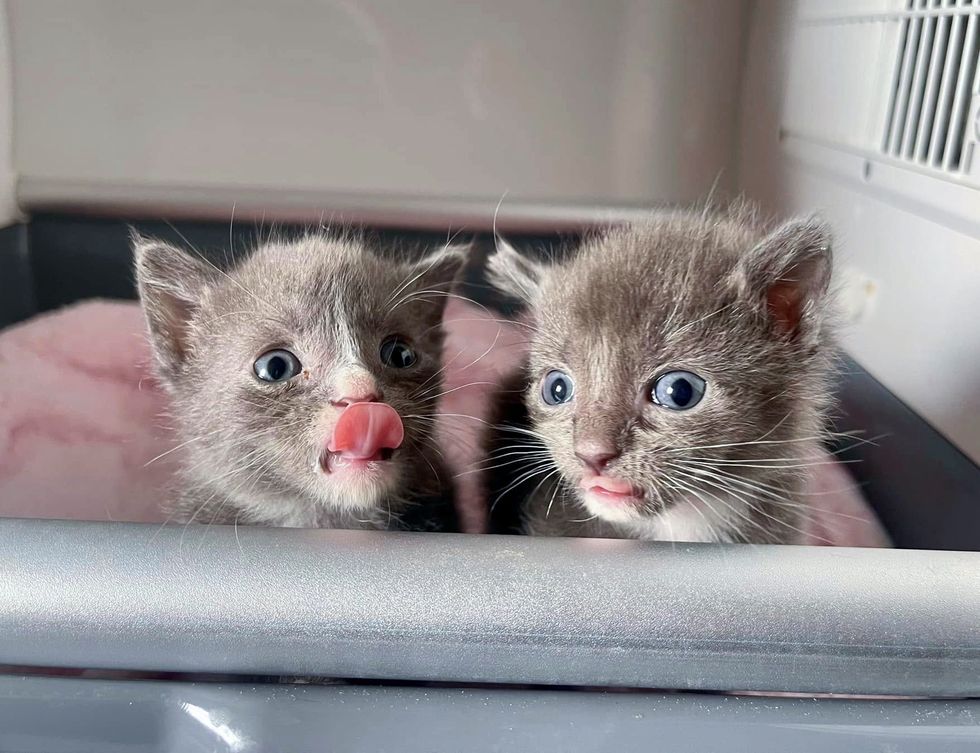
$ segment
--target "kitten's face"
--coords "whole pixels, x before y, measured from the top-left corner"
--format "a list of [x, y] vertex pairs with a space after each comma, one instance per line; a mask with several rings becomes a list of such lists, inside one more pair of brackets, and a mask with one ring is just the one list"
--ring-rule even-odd
[[[734, 223], [710, 223], [684, 216], [615, 232], [585, 245], [571, 262], [546, 269], [524, 259], [509, 265], [503, 253], [490, 270], [498, 280], [510, 270], [511, 291], [531, 297], [534, 330], [529, 365], [530, 386], [526, 399], [532, 421], [569, 486], [575, 488], [588, 514], [610, 522], [640, 521], [660, 514], [680, 499], [698, 498], [708, 510], [723, 505], [718, 497], [747, 491], [746, 483], [783, 483], [796, 472], [771, 459], [785, 455], [793, 440], [817, 433], [827, 351], [816, 294], [826, 288], [826, 240], [811, 233], [803, 238], [806, 251], [794, 257], [778, 237], [773, 250], [762, 237]], [[789, 269], [795, 270], [800, 288], [782, 290]], [[821, 261], [811, 271], [812, 251]], [[814, 288], [801, 275], [813, 274]]]
[[[441, 318], [445, 295], [463, 259], [459, 251], [449, 248], [415, 265], [380, 260], [355, 242], [313, 236], [298, 242], [266, 245], [238, 267], [222, 274], [178, 250], [147, 242], [137, 251], [140, 284], [162, 377], [174, 396], [174, 412], [187, 444], [189, 474], [251, 506], [275, 505], [280, 500], [305, 500], [320, 506], [369, 515], [386, 497], [428, 469], [422, 450], [432, 439], [434, 397], [440, 392]], [[369, 412], [344, 429], [345, 435], [371, 433], [370, 450], [355, 460], [339, 445], [335, 429], [347, 406], [372, 402]], [[396, 437], [400, 420], [405, 438]]]

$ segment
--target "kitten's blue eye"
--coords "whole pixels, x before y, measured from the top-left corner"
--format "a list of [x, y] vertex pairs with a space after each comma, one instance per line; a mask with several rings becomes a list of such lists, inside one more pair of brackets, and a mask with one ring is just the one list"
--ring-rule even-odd
[[417, 357], [414, 351], [406, 341], [397, 336], [392, 336], [385, 339], [382, 343], [380, 349], [380, 358], [385, 365], [395, 368], [402, 369], [408, 368], [416, 363]]
[[574, 393], [574, 386], [570, 376], [560, 371], [553, 370], [546, 375], [542, 384], [542, 398], [545, 403], [549, 405], [557, 405], [570, 401]]
[[651, 399], [655, 404], [669, 409], [681, 411], [692, 408], [702, 400], [706, 387], [706, 381], [692, 372], [684, 371], [673, 371], [664, 374], [656, 379], [651, 390]]
[[253, 367], [255, 375], [261, 380], [266, 382], [275, 383], [286, 381], [300, 373], [302, 367], [297, 357], [287, 350], [277, 349], [266, 352], [256, 360]]

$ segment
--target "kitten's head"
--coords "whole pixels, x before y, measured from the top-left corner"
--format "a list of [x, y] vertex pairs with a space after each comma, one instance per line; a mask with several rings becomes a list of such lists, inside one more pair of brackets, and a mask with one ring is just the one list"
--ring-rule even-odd
[[[772, 494], [793, 494], [802, 464], [791, 462], [805, 438], [818, 436], [828, 391], [825, 382], [832, 353], [827, 294], [831, 270], [830, 238], [825, 225], [811, 219], [790, 222], [767, 234], [746, 218], [667, 214], [587, 240], [570, 261], [547, 266], [521, 255], [503, 243], [489, 261], [489, 277], [498, 287], [528, 303], [527, 318], [533, 332], [529, 363], [530, 386], [526, 398], [534, 428], [589, 514], [610, 522], [643, 524], [681, 500], [697, 500], [706, 511], [744, 499], [741, 513], [726, 511], [718, 519], [741, 514], [748, 520], [754, 500], [771, 487]], [[731, 521], [734, 530], [748, 525], [737, 518]]]
[[369, 516], [383, 500], [429, 468], [423, 457], [433, 426], [434, 397], [440, 392], [441, 322], [446, 295], [466, 256], [461, 248], [446, 247], [415, 263], [378, 258], [356, 239], [311, 235], [300, 240], [262, 244], [244, 263], [226, 271], [161, 241], [134, 237], [138, 285], [159, 377], [172, 396], [175, 419], [186, 443], [189, 479], [242, 505], [244, 520], [275, 517], [276, 505], [302, 502], [328, 510]]

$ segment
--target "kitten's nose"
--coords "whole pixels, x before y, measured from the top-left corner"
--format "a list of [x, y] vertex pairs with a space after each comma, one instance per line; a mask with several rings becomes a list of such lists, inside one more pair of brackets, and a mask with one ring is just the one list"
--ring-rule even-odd
[[364, 369], [350, 369], [341, 373], [334, 384], [334, 395], [341, 396], [332, 398], [330, 402], [334, 407], [345, 408], [350, 404], [362, 402], [381, 402], [384, 398], [382, 390], [374, 377]]
[[378, 391], [374, 391], [344, 396], [336, 399], [330, 400], [331, 405], [340, 408], [345, 408], [351, 404], [355, 403], [378, 402], [383, 402], [383, 395]]
[[597, 475], [601, 475], [608, 463], [621, 455], [617, 448], [605, 442], [593, 440], [586, 440], [575, 444], [575, 455], [583, 465]]

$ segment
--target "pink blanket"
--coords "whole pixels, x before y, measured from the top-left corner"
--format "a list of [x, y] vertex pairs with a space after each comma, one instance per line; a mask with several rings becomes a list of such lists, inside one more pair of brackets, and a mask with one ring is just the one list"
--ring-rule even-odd
[[[163, 521], [160, 506], [181, 454], [167, 424], [167, 400], [153, 380], [141, 311], [135, 303], [85, 302], [0, 332], [0, 516], [130, 521]], [[517, 327], [497, 320], [483, 310], [454, 300], [447, 307], [446, 383], [442, 406], [441, 442], [457, 476], [460, 512], [467, 531], [478, 532], [485, 529], [485, 509], [479, 487], [479, 474], [470, 472], [480, 460], [475, 445], [487, 408], [486, 395], [519, 361], [524, 337]], [[888, 546], [887, 536], [841, 466], [833, 463], [816, 468], [807, 499], [814, 509], [807, 525], [807, 543], [849, 546]]]

